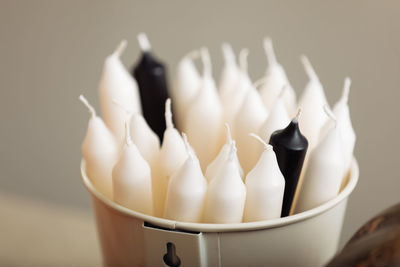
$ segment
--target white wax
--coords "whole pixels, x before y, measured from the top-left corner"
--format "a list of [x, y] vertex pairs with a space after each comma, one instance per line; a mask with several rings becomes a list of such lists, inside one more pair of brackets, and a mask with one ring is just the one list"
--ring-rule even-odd
[[332, 127], [323, 139], [311, 153], [296, 206], [296, 213], [308, 210], [316, 207], [334, 198], [339, 192], [343, 178], [345, 165], [344, 164], [343, 153], [340, 135], [337, 127]]
[[153, 172], [153, 190], [154, 212], [155, 216], [162, 217], [165, 204], [165, 199], [167, 190], [167, 186], [171, 175], [185, 162], [187, 155], [185, 145], [181, 136], [172, 123], [171, 102], [169, 98], [166, 102], [166, 110], [165, 114], [167, 126], [163, 138], [163, 142], [158, 157], [156, 166]]
[[146, 121], [141, 114], [136, 113], [132, 115], [130, 126], [131, 135], [133, 143], [135, 144], [146, 161], [153, 167], [156, 163], [156, 162], [160, 148], [160, 142], [158, 137], [152, 130], [149, 126]]
[[300, 129], [303, 134], [307, 139], [309, 143], [308, 151], [310, 151], [318, 144], [320, 131], [324, 124], [326, 123], [327, 119], [326, 115], [324, 114], [323, 107], [326, 105], [328, 105], [322, 84], [320, 82], [318, 77], [309, 61], [307, 57], [303, 55], [301, 58], [303, 64], [306, 72], [309, 78], [309, 81], [303, 92], [298, 105], [302, 110], [302, 114], [299, 119], [299, 125]]
[[171, 97], [173, 101], [173, 106], [175, 114], [175, 121], [180, 129], [183, 127], [186, 117], [186, 113], [188, 108], [195, 97], [198, 93], [201, 85], [201, 78], [192, 60], [199, 57], [198, 51], [193, 51], [188, 54], [182, 58], [178, 64], [175, 77], [174, 84], [171, 89]]
[[281, 64], [277, 61], [272, 42], [271, 38], [264, 38], [264, 47], [265, 51], [268, 61], [268, 68], [265, 75], [263, 79], [263, 84], [260, 88], [260, 94], [263, 101], [267, 109], [271, 110], [275, 101], [280, 93], [281, 90], [285, 85], [288, 89], [284, 92], [283, 99], [287, 110], [290, 115], [294, 114], [296, 110], [296, 95], [287, 77], [284, 69]]
[[200, 222], [202, 217], [205, 197], [207, 190], [207, 182], [204, 176], [203, 176], [199, 162], [197, 158], [191, 151], [188, 145], [187, 146], [188, 157], [184, 163], [171, 177], [169, 182], [165, 204], [164, 218], [184, 222]]
[[106, 124], [111, 130], [115, 136], [118, 142], [122, 143], [124, 136], [124, 124], [128, 117], [127, 113], [116, 105], [113, 101], [116, 101], [132, 112], [136, 113], [141, 113], [141, 109], [140, 98], [136, 81], [133, 78], [128, 72], [122, 63], [120, 57], [126, 46], [126, 41], [122, 41], [118, 48], [109, 56], [105, 59], [103, 71], [99, 86], [99, 94], [103, 117]]
[[116, 142], [114, 137], [100, 117], [96, 116], [95, 110], [90, 105], [82, 95], [80, 98], [89, 109], [92, 115], [89, 121], [86, 135], [82, 144], [81, 151], [82, 149], [82, 154], [85, 160], [86, 173], [89, 178], [96, 189], [105, 196], [110, 199], [112, 199], [112, 170], [118, 158], [118, 151]]
[[[345, 168], [347, 172], [350, 167], [352, 161], [354, 148], [356, 140], [356, 136], [352, 125], [348, 103], [348, 98], [351, 82], [350, 78], [346, 78], [344, 84], [342, 96], [339, 100], [335, 105], [333, 109], [333, 113], [337, 120], [337, 125], [340, 135], [342, 142], [342, 146], [344, 154]], [[320, 138], [323, 138], [328, 130], [331, 128], [333, 123], [329, 120], [324, 126], [321, 132]]]
[[200, 163], [203, 169], [213, 160], [222, 146], [223, 141], [223, 112], [214, 81], [211, 72], [211, 65], [208, 50], [203, 47], [201, 54], [204, 66], [204, 72], [202, 78], [201, 88], [198, 95], [195, 98], [187, 112], [185, 123], [183, 128], [187, 135], [200, 161]]
[[[258, 151], [259, 145], [256, 141], [249, 137], [249, 133], [258, 132], [264, 121], [267, 119], [268, 113], [257, 90], [250, 84], [247, 90], [247, 94], [237, 114], [233, 123], [233, 135], [237, 143], [239, 160], [243, 168], [245, 175], [253, 168], [257, 161], [259, 156]], [[247, 73], [247, 69], [242, 68], [242, 75], [246, 77], [249, 80]]]
[[[120, 156], [118, 161], [113, 169], [112, 175], [113, 181], [113, 198], [116, 203], [133, 210], [150, 215], [153, 215], [152, 185], [150, 166], [142, 156], [137, 147], [132, 141], [129, 134], [129, 130], [127, 130], [126, 138], [126, 142]], [[129, 129], [128, 124], [125, 128]]]
[[265, 144], [264, 151], [256, 165], [249, 173], [246, 177], [246, 189], [247, 187], [246, 201], [243, 220], [246, 222], [257, 221], [280, 218], [281, 214], [283, 199], [285, 184], [285, 179], [281, 172], [274, 152], [271, 145]]
[[240, 176], [238, 167], [234, 160], [234, 153], [236, 153], [233, 143], [232, 146], [229, 158], [224, 163], [217, 176], [212, 179], [209, 184], [207, 193], [204, 216], [204, 222], [209, 223], [240, 223], [242, 220], [246, 196], [246, 188]]
[[[229, 126], [230, 125], [226, 124], [226, 141], [225, 143], [216, 157], [207, 167], [206, 171], [205, 176], [208, 182], [209, 182], [217, 175], [224, 163], [228, 158], [230, 153], [232, 143], [234, 146], [235, 142], [232, 138], [230, 131]], [[244, 178], [243, 175], [243, 171], [240, 165], [239, 160], [237, 156], [237, 154], [234, 155], [234, 160], [238, 166], [241, 177]]]

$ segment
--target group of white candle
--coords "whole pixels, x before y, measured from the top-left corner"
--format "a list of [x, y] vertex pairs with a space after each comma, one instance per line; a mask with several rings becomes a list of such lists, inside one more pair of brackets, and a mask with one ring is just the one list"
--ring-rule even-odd
[[[302, 110], [299, 120], [300, 127], [309, 142], [303, 185], [296, 204], [296, 211], [300, 212], [320, 205], [338, 194], [342, 181], [351, 163], [355, 141], [355, 135], [351, 124], [347, 102], [351, 80], [346, 78], [342, 97], [330, 112], [322, 86], [308, 59], [303, 55], [302, 59], [309, 81], [300, 100], [296, 105], [296, 95], [287, 78], [284, 69], [276, 60], [271, 40], [266, 38], [264, 44], [268, 60], [268, 68], [264, 78], [253, 84], [247, 73], [247, 50], [240, 51], [238, 67], [231, 47], [227, 44], [222, 45], [225, 62], [218, 90], [212, 75], [211, 62], [207, 49], [191, 52], [179, 62], [174, 84], [170, 91], [174, 113], [174, 120], [184, 134], [180, 134], [173, 124], [170, 98], [166, 103], [166, 128], [161, 146], [159, 138], [150, 128], [141, 114], [140, 99], [136, 82], [122, 64], [119, 57], [127, 45], [125, 41], [106, 59], [99, 89], [103, 121], [83, 96], [80, 97], [91, 113], [87, 133], [82, 145], [82, 153], [85, 160], [86, 172], [96, 189], [108, 198], [130, 209], [151, 215], [184, 222], [233, 223], [280, 218], [285, 182], [272, 147], [267, 144], [272, 133], [287, 126], [298, 109]], [[199, 74], [193, 62], [199, 56], [203, 61], [203, 74]]]

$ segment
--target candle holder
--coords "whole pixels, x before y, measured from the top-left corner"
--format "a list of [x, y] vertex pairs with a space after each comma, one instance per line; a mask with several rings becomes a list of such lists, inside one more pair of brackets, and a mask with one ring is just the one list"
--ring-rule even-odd
[[313, 209], [287, 217], [263, 221], [229, 224], [185, 223], [151, 216], [128, 209], [115, 203], [104, 196], [96, 190], [86, 175], [84, 159], [81, 163], [81, 173], [83, 182], [91, 196], [99, 238], [101, 246], [104, 266], [237, 266], [321, 266], [329, 261], [337, 250], [348, 198], [358, 182], [359, 172], [357, 161], [353, 159], [350, 171], [345, 180], [341, 191], [335, 198]]

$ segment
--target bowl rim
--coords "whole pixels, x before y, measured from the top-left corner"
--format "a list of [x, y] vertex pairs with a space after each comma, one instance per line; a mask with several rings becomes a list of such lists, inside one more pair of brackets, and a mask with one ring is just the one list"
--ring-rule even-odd
[[260, 221], [225, 224], [199, 223], [183, 222], [166, 219], [153, 216], [134, 211], [118, 204], [109, 199], [95, 189], [89, 178], [87, 177], [85, 167], [85, 160], [82, 158], [80, 167], [82, 180], [86, 188], [92, 196], [110, 209], [117, 211], [127, 216], [142, 220], [147, 223], [160, 227], [172, 230], [181, 230], [195, 232], [220, 232], [247, 231], [280, 227], [302, 221], [319, 215], [333, 208], [346, 199], [354, 189], [359, 179], [359, 167], [355, 158], [353, 158], [347, 183], [346, 185], [336, 197], [319, 206], [309, 210], [286, 217]]

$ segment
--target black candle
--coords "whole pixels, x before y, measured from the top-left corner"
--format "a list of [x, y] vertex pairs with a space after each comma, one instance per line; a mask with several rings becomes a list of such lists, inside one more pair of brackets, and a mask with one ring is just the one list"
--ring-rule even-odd
[[150, 51], [150, 45], [145, 33], [138, 34], [139, 43], [142, 50], [141, 58], [133, 69], [133, 75], [137, 81], [140, 93], [143, 115], [149, 125], [152, 129], [159, 137], [162, 142], [162, 140], [164, 131], [166, 127], [164, 113], [165, 102], [168, 97], [168, 90], [166, 68], [160, 61], [156, 60]]
[[285, 129], [275, 131], [271, 136], [269, 143], [271, 144], [276, 155], [279, 167], [285, 179], [285, 186], [283, 203], [281, 216], [284, 217], [289, 215], [291, 207], [301, 172], [308, 146], [308, 140], [300, 133], [298, 122], [298, 118], [300, 114], [300, 109], [297, 115]]

